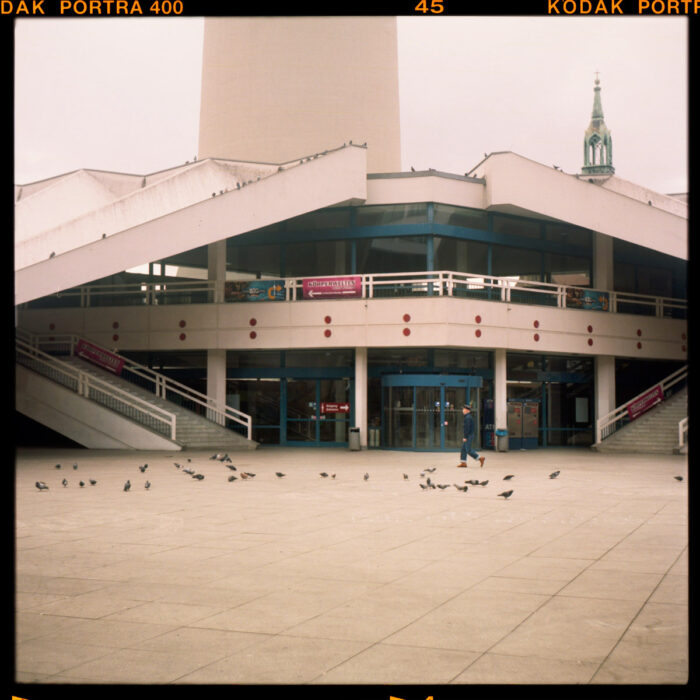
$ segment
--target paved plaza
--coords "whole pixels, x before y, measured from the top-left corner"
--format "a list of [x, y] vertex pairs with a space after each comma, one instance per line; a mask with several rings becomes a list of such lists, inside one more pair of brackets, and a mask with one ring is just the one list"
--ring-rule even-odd
[[[499, 453], [484, 451], [485, 467], [456, 468], [458, 454], [362, 450], [265, 447], [252, 451], [230, 453], [231, 463], [210, 459], [211, 452], [123, 452], [40, 448], [16, 452], [16, 695], [32, 698], [30, 684], [367, 684], [443, 686], [465, 684], [687, 684], [689, 676], [687, 456], [599, 454], [587, 449], [548, 449]], [[460, 491], [466, 479], [481, 482]], [[420, 488], [429, 480], [442, 488]]]

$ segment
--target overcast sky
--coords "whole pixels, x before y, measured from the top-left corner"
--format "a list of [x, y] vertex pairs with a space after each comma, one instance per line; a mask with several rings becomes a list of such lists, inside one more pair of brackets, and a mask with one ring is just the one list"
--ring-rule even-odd
[[[399, 17], [398, 28], [402, 156], [403, 170], [431, 168], [461, 174], [475, 166], [486, 152], [510, 150], [547, 165], [556, 165], [573, 174], [583, 166], [583, 136], [591, 117], [595, 71], [599, 71], [605, 120], [613, 139], [613, 162], [618, 176], [666, 194], [688, 191], [688, 23], [685, 17], [420, 17]], [[87, 168], [144, 174], [185, 163], [197, 154], [203, 22], [201, 18], [79, 19], [18, 19], [15, 28], [15, 183], [24, 184], [80, 168]]]

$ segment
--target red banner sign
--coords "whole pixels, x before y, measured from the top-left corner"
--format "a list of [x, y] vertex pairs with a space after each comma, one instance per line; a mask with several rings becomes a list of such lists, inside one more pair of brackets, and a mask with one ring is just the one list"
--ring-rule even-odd
[[108, 370], [118, 375], [121, 373], [124, 363], [124, 359], [86, 341], [81, 339], [76, 345], [75, 350], [75, 355], [83, 358]]
[[662, 401], [664, 397], [662, 388], [660, 386], [656, 386], [648, 392], [641, 396], [628, 406], [628, 414], [631, 420], [633, 420], [647, 411], [654, 406]]
[[362, 293], [361, 276], [349, 276], [347, 277], [315, 278], [309, 279], [303, 279], [302, 284], [303, 294], [304, 298], [312, 299], [323, 298], [346, 298], [361, 297]]
[[349, 403], [334, 403], [322, 402], [320, 413], [349, 413], [350, 409]]

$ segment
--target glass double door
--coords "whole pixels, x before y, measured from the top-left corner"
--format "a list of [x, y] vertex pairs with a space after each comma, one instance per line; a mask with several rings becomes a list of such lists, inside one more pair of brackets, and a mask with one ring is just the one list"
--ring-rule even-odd
[[284, 442], [288, 444], [303, 443], [344, 444], [348, 443], [348, 430], [350, 415], [350, 382], [345, 379], [290, 379], [284, 381], [285, 401], [285, 431]]
[[383, 388], [382, 444], [386, 447], [437, 451], [460, 449], [462, 441], [462, 425], [463, 421], [462, 406], [466, 403], [471, 403], [475, 410], [473, 412], [478, 423], [479, 386], [451, 386], [443, 383], [438, 385], [437, 377], [433, 385], [395, 385], [389, 380]]

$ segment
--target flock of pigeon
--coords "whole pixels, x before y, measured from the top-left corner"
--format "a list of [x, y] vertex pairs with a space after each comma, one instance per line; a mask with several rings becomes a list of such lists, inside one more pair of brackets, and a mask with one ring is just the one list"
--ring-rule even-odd
[[[223, 462], [230, 471], [238, 473], [228, 475], [228, 481], [232, 482], [238, 479], [245, 480], [255, 479], [256, 474], [251, 472], [239, 471], [232, 461], [228, 454], [216, 453], [208, 459]], [[424, 469], [419, 475], [425, 479], [425, 483], [419, 483], [421, 490], [438, 489], [443, 490], [449, 488], [450, 484], [434, 483], [428, 475], [436, 471], [436, 467]], [[452, 484], [458, 491], [467, 492], [470, 486], [483, 488], [488, 485], [489, 480], [470, 479], [464, 481], [464, 485]], [[189, 467], [183, 467], [179, 462], [174, 462], [175, 467], [196, 480], [203, 480], [205, 476]], [[49, 490], [49, 486], [44, 481], [38, 481], [34, 484], [39, 491]], [[514, 492], [512, 488], [498, 494], [498, 497], [502, 497], [507, 500]], [[335, 479], [337, 474], [329, 474], [325, 471], [319, 473], [319, 477]], [[122, 489], [127, 493], [131, 488], [131, 482], [128, 478]], [[556, 479], [560, 473], [560, 469], [549, 474], [549, 479]], [[144, 474], [148, 467], [148, 463], [138, 466], [139, 471]], [[503, 481], [509, 481], [515, 477], [512, 473], [503, 477]], [[284, 478], [286, 474], [277, 470], [274, 474], [279, 478]], [[64, 488], [68, 486], [68, 480], [64, 477], [61, 483]], [[97, 481], [91, 478], [87, 480], [91, 486], [95, 486]], [[144, 486], [147, 491], [151, 486], [150, 481], [146, 480]], [[369, 473], [366, 472], [363, 477], [364, 482], [369, 480]], [[82, 488], [86, 486], [85, 481], [80, 480], [78, 485]], [[673, 476], [676, 481], [683, 481], [683, 476]], [[403, 480], [409, 480], [409, 474], [403, 473]], [[73, 462], [73, 470], [78, 470], [78, 464]], [[63, 469], [60, 463], [55, 465], [55, 469]], [[192, 462], [189, 457], [187, 462]]]

